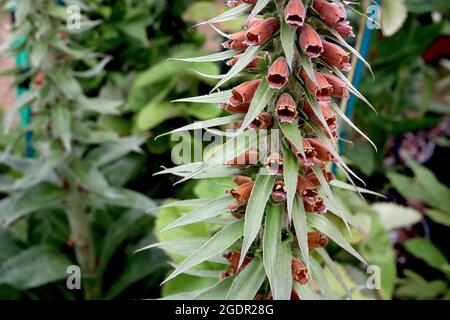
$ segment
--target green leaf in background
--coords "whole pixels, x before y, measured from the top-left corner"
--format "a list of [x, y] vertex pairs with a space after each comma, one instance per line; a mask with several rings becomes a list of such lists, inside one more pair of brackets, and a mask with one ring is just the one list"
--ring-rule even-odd
[[230, 9], [219, 15], [204, 22], [198, 24], [198, 25], [219, 23], [236, 19], [246, 14], [251, 6], [251, 5], [243, 3], [242, 4]]
[[407, 16], [407, 8], [404, 0], [386, 0], [381, 3], [381, 9], [383, 13], [381, 15], [381, 23], [383, 34], [388, 37], [392, 35], [398, 31], [406, 20]]
[[229, 276], [215, 285], [194, 298], [194, 300], [226, 300], [229, 291], [235, 278], [234, 276]]
[[178, 117], [183, 115], [183, 110], [180, 108], [174, 108], [172, 104], [169, 103], [151, 102], [138, 112], [136, 120], [136, 125], [139, 130], [143, 131], [152, 129], [160, 124], [165, 121], [172, 118]]
[[447, 260], [445, 256], [430, 240], [422, 238], [417, 238], [413, 239], [410, 239], [405, 242], [404, 245], [407, 251], [418, 258], [423, 260], [429, 265], [441, 271], [445, 274], [450, 274], [450, 267]]
[[255, 257], [238, 275], [234, 280], [230, 289], [227, 296], [227, 300], [253, 300], [258, 291], [266, 277], [262, 260], [258, 257]]
[[15, 238], [13, 233], [8, 229], [0, 227], [0, 265], [10, 257], [11, 257], [17, 254], [22, 250], [22, 246], [18, 239]]
[[228, 191], [233, 188], [234, 188], [234, 184], [231, 177], [223, 177], [225, 178], [204, 179], [200, 180], [195, 186], [193, 191], [196, 196], [200, 198], [213, 199], [224, 195]]
[[65, 279], [69, 276], [66, 271], [69, 266], [73, 264], [67, 257], [56, 249], [45, 245], [32, 247], [17, 254], [11, 257], [2, 264], [0, 268], [0, 284], [8, 284], [20, 289], [28, 289], [38, 287], [46, 284]]
[[449, 227], [450, 227], [450, 214], [447, 213], [439, 210], [431, 209], [426, 209], [425, 212], [426, 215], [435, 222], [446, 226]]
[[247, 204], [245, 215], [244, 236], [239, 265], [240, 267], [251, 245], [256, 238], [260, 230], [263, 217], [266, 205], [272, 192], [272, 190], [275, 180], [275, 176], [259, 174], [256, 180]]
[[323, 296], [325, 300], [338, 300], [338, 296], [337, 295], [330, 286], [326, 277], [323, 269], [319, 262], [318, 262], [314, 259], [310, 259], [311, 273], [311, 278], [313, 278]]
[[398, 283], [399, 286], [395, 294], [404, 298], [424, 300], [435, 299], [440, 295], [444, 294], [447, 289], [447, 282], [439, 280], [428, 281], [418, 274], [410, 270], [404, 270], [405, 278], [399, 279]]
[[371, 207], [379, 214], [380, 220], [386, 230], [390, 230], [414, 225], [422, 220], [422, 215], [416, 210], [412, 208], [399, 205], [394, 203], [384, 202], [380, 202], [378, 203], [374, 203]]

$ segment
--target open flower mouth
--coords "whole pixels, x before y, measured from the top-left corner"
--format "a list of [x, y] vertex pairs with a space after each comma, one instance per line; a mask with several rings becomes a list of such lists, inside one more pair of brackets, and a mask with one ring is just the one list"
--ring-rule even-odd
[[295, 107], [291, 106], [282, 106], [284, 105], [277, 107], [276, 112], [277, 115], [279, 119], [283, 122], [292, 122], [297, 116], [297, 112]]
[[306, 48], [306, 52], [309, 57], [315, 58], [319, 56], [323, 51], [323, 47], [319, 45], [308, 45]]
[[316, 97], [320, 98], [322, 100], [329, 100], [332, 92], [333, 92], [333, 90], [331, 86], [329, 87], [322, 88], [316, 91]]
[[316, 189], [308, 189], [302, 192], [302, 197], [304, 201], [311, 205], [315, 205], [317, 200], [318, 193]]
[[285, 76], [278, 74], [270, 74], [267, 78], [270, 87], [274, 89], [282, 89], [288, 82], [287, 76], [286, 78]]
[[272, 117], [270, 114], [266, 113], [263, 113], [258, 116], [250, 123], [249, 128], [252, 129], [266, 129], [272, 126], [273, 122]]
[[259, 34], [256, 34], [251, 32], [247, 32], [245, 36], [245, 43], [249, 45], [258, 45], [260, 42], [260, 38]]
[[271, 198], [272, 196], [272, 200], [276, 202], [281, 202], [286, 201], [287, 197], [287, 190], [283, 181], [278, 181], [280, 182], [276, 182], [273, 188]]
[[273, 173], [278, 173], [283, 171], [283, 161], [271, 160], [267, 163], [267, 166], [266, 166], [269, 171]]
[[304, 18], [298, 15], [294, 14], [292, 15], [288, 15], [286, 18], [286, 22], [291, 25], [299, 27], [303, 26], [304, 22]]

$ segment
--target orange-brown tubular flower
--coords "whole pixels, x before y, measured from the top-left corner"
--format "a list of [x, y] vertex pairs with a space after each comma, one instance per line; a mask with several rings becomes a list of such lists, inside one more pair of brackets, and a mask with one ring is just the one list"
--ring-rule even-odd
[[245, 42], [244, 44], [245, 36], [245, 32], [244, 33], [243, 31], [232, 34], [228, 40], [222, 43], [222, 46], [227, 49], [232, 49], [237, 51], [241, 51], [246, 49], [248, 46]]
[[285, 8], [284, 13], [284, 18], [287, 24], [288, 24], [293, 27], [301, 27], [304, 23], [306, 14], [306, 10], [301, 0], [289, 0], [289, 1]]
[[326, 146], [322, 141], [318, 139], [309, 138], [307, 139], [306, 139], [314, 149], [316, 153], [316, 158], [323, 161], [327, 162], [328, 161], [334, 161], [334, 157]]
[[273, 123], [273, 119], [271, 115], [269, 113], [265, 112], [259, 114], [250, 124], [248, 127], [250, 129], [266, 129], [271, 127]]
[[284, 181], [278, 180], [280, 181], [276, 181], [273, 187], [271, 197], [274, 202], [282, 202], [286, 201], [287, 197], [287, 190]]
[[328, 82], [325, 77], [324, 77], [319, 73], [315, 70], [314, 72], [316, 79], [316, 83], [309, 77], [303, 68], [300, 72], [300, 76], [304, 81], [307, 88], [309, 92], [315, 96], [318, 100], [323, 101], [329, 101], [333, 90], [333, 88]]
[[278, 118], [282, 122], [292, 122], [296, 119], [298, 115], [297, 108], [296, 104], [291, 95], [287, 93], [283, 93], [280, 97], [277, 102], [275, 111]]
[[306, 212], [310, 212], [325, 213], [327, 210], [322, 198], [318, 197], [316, 198], [316, 202], [313, 204], [308, 203], [304, 201], [304, 207]]
[[[258, 68], [258, 65], [261, 59], [263, 59], [259, 56], [257, 56], [243, 69], [254, 69]], [[229, 66], [234, 66], [240, 58], [241, 58], [242, 54], [238, 55], [237, 55], [225, 63]]]
[[287, 62], [284, 57], [278, 57], [275, 61], [270, 67], [268, 71], [267, 80], [270, 88], [279, 90], [283, 88], [288, 83], [289, 71], [289, 67]]
[[248, 150], [233, 159], [228, 162], [227, 164], [233, 166], [252, 165], [257, 164], [258, 160], [258, 152], [254, 150]]
[[240, 252], [238, 251], [232, 251], [228, 253], [223, 255], [227, 260], [229, 264], [227, 271], [221, 274], [222, 278], [233, 275], [241, 271], [251, 262], [252, 258], [246, 257], [245, 257], [241, 267], [238, 271], [237, 269], [240, 259]]
[[232, 96], [229, 101], [229, 103], [235, 106], [245, 103], [250, 103], [261, 81], [262, 80], [252, 80], [243, 83], [236, 87], [232, 89]]
[[277, 152], [274, 152], [270, 154], [265, 163], [267, 170], [274, 174], [278, 174], [282, 172], [283, 170], [284, 161], [281, 155]]
[[[331, 132], [333, 138], [337, 137], [338, 131], [338, 126], [336, 120], [336, 115], [332, 112], [328, 102], [319, 101], [319, 105], [321, 109], [321, 112], [326, 122], [328, 127]], [[322, 128], [329, 138], [330, 138], [328, 131], [324, 126], [322, 122], [316, 115], [309, 103], [306, 101], [304, 102], [303, 111], [313, 123]]]
[[344, 38], [350, 37], [354, 37], [353, 29], [348, 20], [343, 22], [339, 23], [334, 26], [334, 29]]
[[303, 199], [303, 201], [311, 205], [315, 204], [317, 200], [318, 193], [316, 188], [306, 177], [299, 175], [298, 177], [296, 189], [297, 194]]
[[245, 183], [251, 182], [253, 180], [249, 177], [245, 176], [237, 176], [233, 178], [233, 182], [237, 185], [239, 186]]
[[299, 260], [297, 258], [293, 258], [292, 261], [292, 274], [293, 280], [297, 282], [302, 285], [304, 285], [308, 283], [308, 273], [307, 269], [303, 263]]
[[323, 0], [314, 0], [313, 8], [318, 12], [320, 17], [324, 23], [333, 28], [336, 24], [344, 22], [346, 20], [347, 16], [345, 9], [337, 4], [328, 2]]
[[308, 238], [308, 245], [309, 249], [313, 249], [326, 247], [328, 243], [328, 238], [320, 232], [318, 231], [314, 231], [316, 232], [308, 232], [307, 236]]
[[302, 49], [309, 57], [314, 58], [319, 57], [323, 50], [322, 40], [317, 32], [310, 25], [305, 23], [300, 29], [299, 44]]
[[289, 141], [290, 146], [292, 151], [297, 157], [300, 161], [298, 166], [303, 166], [308, 167], [315, 163], [314, 162], [314, 161], [317, 154], [315, 150], [307, 140], [303, 140], [303, 148], [304, 154], [306, 158], [304, 158], [300, 151]]
[[[319, 186], [320, 184], [320, 182], [318, 178], [314, 172], [307, 174], [306, 177], [314, 186]], [[335, 178], [334, 174], [325, 170], [325, 168], [321, 168], [322, 172], [327, 182], [330, 182], [334, 180]]]
[[228, 207], [232, 211], [236, 211], [236, 210], [246, 206], [247, 202], [249, 198], [254, 185], [254, 181], [251, 181], [238, 186], [238, 187], [231, 190], [230, 189], [230, 194], [235, 198], [238, 203], [232, 205]]
[[322, 42], [324, 50], [321, 55], [324, 60], [331, 65], [336, 67], [346, 72], [351, 70], [350, 57], [348, 53], [343, 49], [339, 46], [330, 42], [323, 40]]
[[248, 45], [261, 45], [266, 43], [276, 31], [280, 28], [280, 24], [276, 18], [269, 18], [260, 22], [252, 24], [245, 34], [245, 38], [244, 42]]
[[341, 98], [348, 98], [349, 94], [348, 95], [347, 84], [339, 78], [331, 74], [327, 73], [321, 73], [326, 79], [328, 82], [333, 88], [332, 96], [334, 97]]
[[244, 103], [236, 105], [233, 105], [229, 103], [221, 103], [220, 105], [219, 103], [219, 108], [223, 109], [231, 113], [238, 114], [247, 113], [249, 109], [250, 103]]

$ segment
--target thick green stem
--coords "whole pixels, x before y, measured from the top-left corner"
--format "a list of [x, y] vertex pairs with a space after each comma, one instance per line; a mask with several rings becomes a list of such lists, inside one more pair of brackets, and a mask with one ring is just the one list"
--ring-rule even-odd
[[92, 236], [89, 221], [85, 211], [84, 200], [82, 195], [74, 185], [71, 189], [67, 202], [66, 208], [68, 218], [75, 247], [75, 254], [82, 271], [83, 278], [82, 287], [83, 285], [85, 299], [98, 299], [100, 296], [100, 290], [98, 280], [98, 273], [96, 263], [96, 258]]

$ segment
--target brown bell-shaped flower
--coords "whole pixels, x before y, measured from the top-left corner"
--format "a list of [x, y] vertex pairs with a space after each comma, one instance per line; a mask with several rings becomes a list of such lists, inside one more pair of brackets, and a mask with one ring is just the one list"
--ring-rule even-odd
[[274, 202], [282, 202], [286, 201], [287, 197], [287, 190], [284, 181], [280, 180], [278, 181], [276, 181], [273, 187], [271, 197]]
[[238, 114], [247, 113], [249, 109], [250, 103], [244, 103], [236, 105], [233, 105], [229, 103], [221, 103], [220, 105], [219, 103], [219, 108], [223, 109], [231, 113]]
[[[321, 112], [331, 133], [333, 138], [337, 136], [338, 132], [338, 126], [336, 120], [336, 115], [332, 112], [328, 102], [320, 101], [319, 100], [319, 104]], [[330, 138], [328, 131], [324, 126], [324, 125], [317, 115], [316, 115], [311, 106], [307, 101], [304, 102], [303, 111], [313, 123], [322, 128], [329, 138]]]
[[311, 205], [315, 205], [318, 195], [318, 193], [316, 187], [305, 177], [301, 175], [298, 176], [298, 177], [296, 189], [297, 194], [303, 199], [303, 201]]
[[322, 198], [318, 197], [317, 196], [315, 203], [313, 204], [307, 203], [309, 202], [304, 201], [304, 207], [306, 212], [311, 212], [324, 213], [328, 210], [327, 209]]
[[245, 32], [241, 31], [230, 35], [229, 39], [222, 43], [223, 48], [239, 51], [245, 50], [248, 46], [245, 42], [244, 44], [245, 36]]
[[257, 164], [258, 160], [258, 152], [254, 150], [248, 150], [233, 159], [228, 162], [227, 164], [233, 166], [253, 165]]
[[323, 50], [322, 40], [319, 35], [309, 24], [305, 23], [300, 29], [299, 44], [302, 49], [309, 57], [314, 58], [319, 57]]
[[329, 26], [334, 27], [336, 24], [341, 23], [346, 20], [347, 16], [345, 9], [335, 3], [331, 3], [323, 0], [314, 0], [313, 7], [319, 14], [322, 21]]
[[267, 78], [268, 83], [270, 88], [279, 90], [283, 88], [288, 82], [289, 72], [289, 67], [287, 62], [284, 57], [278, 57], [275, 61], [270, 67], [268, 71]]
[[292, 260], [291, 269], [292, 267], [292, 274], [293, 280], [297, 282], [302, 285], [306, 285], [308, 282], [308, 271], [305, 265], [298, 259], [294, 257]]
[[353, 29], [349, 22], [350, 21], [344, 21], [340, 23], [339, 23], [334, 26], [334, 29], [344, 38], [350, 37], [354, 37]]
[[348, 98], [349, 94], [348, 93], [348, 88], [346, 83], [339, 78], [331, 74], [327, 73], [321, 73], [326, 79], [328, 82], [333, 88], [332, 95], [333, 97], [342, 98]]
[[229, 262], [228, 268], [225, 272], [221, 274], [222, 279], [223, 278], [233, 275], [241, 271], [251, 262], [252, 258], [248, 257], [245, 257], [241, 266], [239, 270], [237, 269], [238, 267], [241, 255], [239, 251], [235, 250], [227, 253], [222, 256]]
[[289, 0], [289, 1], [285, 8], [284, 13], [284, 18], [287, 24], [288, 24], [293, 27], [301, 27], [304, 23], [306, 15], [306, 10], [301, 0]]
[[237, 185], [239, 186], [245, 183], [251, 182], [253, 180], [249, 177], [245, 176], [237, 176], [233, 178], [233, 182]]
[[260, 22], [255, 23], [249, 27], [245, 34], [245, 38], [244, 42], [248, 45], [262, 45], [266, 43], [271, 37], [280, 27], [279, 21], [275, 18], [271, 17]]
[[261, 81], [262, 80], [252, 80], [243, 83], [232, 89], [232, 96], [229, 101], [229, 103], [235, 106], [246, 103], [250, 103]]
[[335, 66], [341, 70], [346, 71], [346, 72], [351, 70], [350, 57], [348, 53], [343, 49], [339, 46], [333, 43], [323, 40], [322, 42], [324, 50], [320, 56], [328, 63], [333, 66]]
[[319, 231], [316, 231], [312, 232], [308, 232], [307, 236], [308, 242], [308, 247], [310, 250], [313, 249], [326, 247], [328, 243], [328, 238], [320, 232]]
[[265, 112], [259, 114], [250, 124], [248, 127], [250, 129], [266, 129], [272, 127], [273, 123], [273, 119], [271, 115], [269, 113]]
[[[325, 165], [323, 161], [316, 158], [313, 158], [310, 164], [306, 165], [304, 162], [300, 162], [299, 165], [299, 167], [303, 170], [305, 174], [308, 174], [314, 171], [312, 169], [312, 164], [315, 164], [320, 167], [318, 168], [324, 169], [325, 167]], [[312, 147], [311, 148], [314, 150]]]
[[332, 86], [328, 82], [319, 72], [315, 71], [314, 72], [317, 81], [313, 81], [308, 75], [306, 71], [303, 68], [300, 72], [301, 77], [304, 81], [307, 88], [309, 92], [315, 96], [318, 100], [325, 101], [329, 101], [333, 90]]
[[283, 170], [284, 161], [281, 155], [277, 152], [272, 152], [269, 156], [266, 161], [265, 165], [268, 170], [269, 171], [274, 174], [280, 174]]
[[[260, 56], [256, 56], [244, 69], [254, 69], [258, 68], [258, 65], [262, 58]], [[242, 54], [238, 55], [237, 55], [231, 59], [226, 62], [228, 66], [234, 66], [239, 59], [241, 58]]]
[[298, 115], [297, 108], [296, 104], [291, 95], [287, 93], [283, 93], [278, 100], [276, 106], [275, 112], [278, 118], [281, 122], [292, 122], [296, 119]]
[[304, 158], [302, 153], [289, 141], [289, 144], [293, 153], [296, 155], [299, 160], [299, 166], [301, 167], [303, 166], [308, 167], [314, 164], [314, 160], [316, 155], [317, 154], [315, 150], [310, 144], [307, 140], [304, 139], [302, 144], [303, 146]]
[[306, 139], [314, 149], [316, 153], [316, 158], [323, 161], [327, 162], [328, 161], [334, 161], [335, 159], [331, 152], [329, 150], [326, 146], [321, 140], [313, 138], [308, 138]]
[[242, 184], [228, 192], [230, 192], [230, 193], [237, 202], [237, 204], [234, 204], [228, 207], [231, 211], [235, 211], [243, 207], [245, 207], [249, 198], [254, 185], [253, 181]]
[[[306, 178], [315, 186], [319, 186], [320, 184], [320, 182], [318, 178], [314, 172], [312, 172], [308, 174], [307, 173]], [[321, 168], [323, 174], [327, 182], [330, 182], [334, 180], [335, 178], [334, 174], [325, 170], [325, 167]]]

